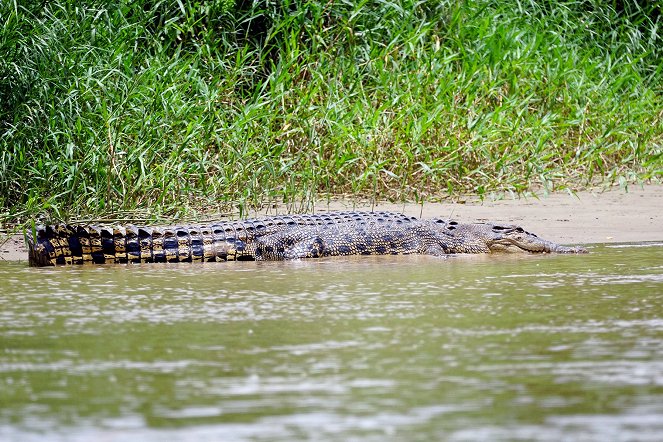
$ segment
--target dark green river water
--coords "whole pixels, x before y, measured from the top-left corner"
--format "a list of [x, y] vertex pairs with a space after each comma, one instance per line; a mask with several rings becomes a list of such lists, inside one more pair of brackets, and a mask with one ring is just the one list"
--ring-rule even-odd
[[658, 244], [595, 246], [587, 256], [483, 256], [442, 259], [423, 257], [365, 257], [286, 262], [112, 266], [36, 269], [17, 263], [0, 263], [0, 441], [259, 440], [402, 440], [663, 441], [663, 244]]

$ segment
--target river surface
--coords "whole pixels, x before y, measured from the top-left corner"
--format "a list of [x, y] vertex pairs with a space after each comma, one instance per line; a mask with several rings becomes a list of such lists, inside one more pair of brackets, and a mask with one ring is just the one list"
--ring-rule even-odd
[[663, 441], [663, 243], [595, 245], [589, 255], [565, 256], [380, 257], [355, 257], [289, 262], [129, 265], [35, 269], [20, 263], [0, 263], [0, 441], [260, 440], [459, 441]]

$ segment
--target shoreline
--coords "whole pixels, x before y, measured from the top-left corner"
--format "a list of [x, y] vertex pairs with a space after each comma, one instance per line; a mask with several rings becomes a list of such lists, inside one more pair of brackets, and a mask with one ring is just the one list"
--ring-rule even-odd
[[[490, 201], [481, 201], [475, 197], [468, 197], [465, 203], [446, 202], [417, 204], [411, 203], [359, 202], [343, 199], [315, 204], [315, 212], [331, 210], [354, 210], [399, 211], [413, 216], [450, 218], [463, 222], [476, 222], [493, 221], [509, 224], [517, 224], [547, 240], [562, 244], [618, 243], [656, 241], [663, 240], [663, 185], [652, 184], [641, 186], [629, 186], [628, 191], [613, 189], [599, 191], [587, 190], [571, 195], [567, 193], [555, 193], [538, 197], [523, 197]], [[27, 261], [27, 250], [22, 235], [14, 235], [7, 238], [2, 238], [0, 245], [0, 261]], [[258, 216], [270, 214], [269, 210], [254, 213]]]

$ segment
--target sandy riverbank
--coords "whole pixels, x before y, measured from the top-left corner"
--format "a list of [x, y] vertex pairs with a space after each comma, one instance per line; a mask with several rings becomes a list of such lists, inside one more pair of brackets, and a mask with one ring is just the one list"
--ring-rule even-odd
[[[654, 241], [663, 240], [663, 185], [649, 185], [644, 187], [630, 186], [627, 192], [617, 189], [606, 191], [585, 191], [572, 195], [565, 193], [556, 193], [545, 196], [491, 201], [468, 198], [464, 204], [441, 203], [418, 205], [388, 204], [377, 204], [374, 210], [391, 210], [400, 211], [417, 216], [451, 218], [462, 222], [493, 221], [516, 224], [544, 238], [563, 244], [577, 244]], [[345, 204], [335, 202], [330, 205], [331, 209], [353, 208], [352, 203]], [[326, 208], [326, 204], [317, 207], [321, 209]]]
[[[489, 221], [518, 224], [543, 238], [563, 244], [576, 244], [653, 241], [663, 240], [663, 185], [648, 185], [643, 187], [630, 185], [627, 193], [620, 189], [605, 191], [584, 191], [573, 195], [558, 193], [545, 196], [491, 201], [469, 198], [463, 203], [429, 203], [422, 205], [381, 203], [373, 206], [373, 210], [388, 210], [399, 211], [416, 216], [452, 218], [462, 222]], [[22, 236], [14, 236], [0, 244], [0, 260], [27, 260], [27, 253]], [[371, 204], [336, 201], [321, 203], [315, 207], [317, 211], [328, 210], [371, 209]]]

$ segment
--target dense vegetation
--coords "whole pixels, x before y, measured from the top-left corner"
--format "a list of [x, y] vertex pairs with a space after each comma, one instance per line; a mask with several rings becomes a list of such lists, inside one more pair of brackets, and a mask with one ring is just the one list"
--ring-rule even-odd
[[378, 0], [280, 1], [76, 0], [28, 1], [8, 0], [0, 4], [0, 219], [20, 219], [43, 213], [55, 217], [146, 209], [161, 214], [190, 208], [259, 205], [271, 201], [306, 200], [340, 194], [365, 195], [395, 199], [431, 199], [460, 192], [525, 191], [532, 188], [571, 189], [597, 183], [659, 180], [663, 172], [663, 42], [660, 3], [593, 0]]

